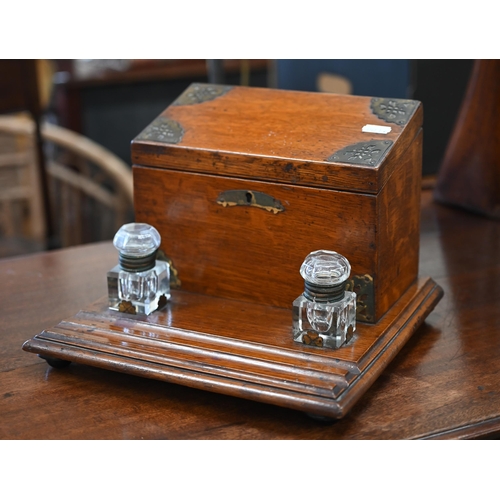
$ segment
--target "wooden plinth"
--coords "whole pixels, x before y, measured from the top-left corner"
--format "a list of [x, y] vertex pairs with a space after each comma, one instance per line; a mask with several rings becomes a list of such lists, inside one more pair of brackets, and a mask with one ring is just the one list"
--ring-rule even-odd
[[293, 341], [291, 329], [291, 310], [177, 291], [173, 292], [172, 301], [163, 309], [148, 316], [123, 314], [108, 310], [105, 298], [25, 342], [22, 349], [45, 357], [70, 361], [277, 405], [324, 417], [339, 418], [344, 416], [367, 390], [437, 304], [444, 292], [431, 278], [419, 278], [375, 326], [358, 323], [356, 333], [348, 345], [336, 350], [306, 346]]

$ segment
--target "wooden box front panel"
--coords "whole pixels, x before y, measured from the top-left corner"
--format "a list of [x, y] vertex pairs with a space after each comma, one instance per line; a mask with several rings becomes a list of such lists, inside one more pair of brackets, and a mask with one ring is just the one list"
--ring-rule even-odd
[[[182, 290], [288, 308], [303, 291], [303, 280], [299, 273], [303, 259], [312, 251], [320, 249], [332, 249], [346, 256], [352, 264], [352, 275], [369, 275], [374, 278], [377, 271], [376, 222], [376, 196], [315, 188], [246, 180], [138, 166], [134, 166], [134, 188], [136, 221], [149, 223], [158, 229], [162, 237], [161, 249], [171, 258], [181, 283]], [[266, 194], [278, 200], [285, 209], [281, 212], [275, 213], [253, 206], [223, 206], [216, 201], [220, 194], [229, 190], [244, 190]]]

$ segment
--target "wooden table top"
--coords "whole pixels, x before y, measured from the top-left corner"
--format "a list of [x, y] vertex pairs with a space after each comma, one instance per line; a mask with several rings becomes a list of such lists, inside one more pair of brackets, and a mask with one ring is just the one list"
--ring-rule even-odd
[[62, 370], [51, 368], [40, 358], [21, 349], [23, 342], [106, 294], [106, 273], [117, 261], [116, 251], [109, 242], [9, 259], [0, 260], [0, 299], [2, 318], [0, 325], [0, 439], [353, 439], [476, 438], [500, 436], [500, 256], [500, 223], [462, 211], [434, 204], [430, 191], [423, 191], [421, 231], [420, 275], [432, 277], [445, 290], [445, 296], [379, 378], [344, 419], [331, 423], [317, 422], [301, 412], [74, 363]]

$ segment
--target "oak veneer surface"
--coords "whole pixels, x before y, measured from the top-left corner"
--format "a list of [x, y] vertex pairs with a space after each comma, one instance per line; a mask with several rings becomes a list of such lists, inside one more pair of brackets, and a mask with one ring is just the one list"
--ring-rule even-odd
[[0, 261], [2, 320], [0, 324], [0, 439], [399, 439], [422, 438], [473, 438], [500, 435], [500, 309], [497, 305], [500, 289], [498, 254], [500, 245], [500, 226], [497, 222], [431, 203], [431, 191], [423, 194], [420, 258], [420, 273], [433, 278], [445, 291], [445, 296], [392, 362], [346, 417], [334, 423], [319, 423], [301, 412], [74, 363], [64, 370], [53, 369], [35, 355], [21, 351], [23, 342], [106, 294], [105, 273], [116, 261], [115, 250], [109, 242]]
[[[162, 249], [172, 260], [186, 291], [232, 299], [238, 297], [246, 301], [287, 308], [304, 284], [297, 270], [310, 252], [320, 249], [333, 249], [346, 257], [352, 265], [352, 278], [356, 284], [368, 276], [365, 304], [358, 303], [358, 320], [374, 323], [380, 319], [418, 276], [418, 242], [423, 110], [420, 102], [271, 89], [193, 84], [185, 92], [132, 141], [132, 158], [134, 165], [134, 201], [136, 220], [154, 225], [162, 236]], [[366, 124], [388, 127], [388, 134], [362, 131]], [[271, 201], [250, 201], [257, 196]], [[234, 201], [229, 193], [239, 193]]]
[[[388, 122], [373, 113], [369, 97], [234, 86], [225, 94], [200, 104], [172, 104], [137, 137], [131, 142], [131, 160], [137, 165], [284, 183], [293, 185], [312, 186], [375, 194], [379, 192], [388, 180], [422, 127], [423, 119], [423, 106], [417, 101], [407, 101], [413, 103], [404, 124]], [[371, 140], [393, 142], [380, 157], [381, 161], [373, 166], [357, 165], [350, 158], [348, 162], [327, 159], [343, 148]], [[165, 120], [177, 123], [183, 131], [182, 137], [172, 143], [158, 134]], [[386, 134], [362, 132], [362, 127], [367, 124], [382, 126], [390, 125], [391, 131]], [[201, 84], [193, 84], [178, 98], [180, 99]]]
[[[136, 209], [136, 220], [154, 225], [163, 236], [161, 249], [173, 260], [184, 290], [229, 298], [241, 297], [245, 300], [286, 308], [303, 290], [303, 279], [297, 271], [308, 254], [319, 248], [334, 248], [353, 264], [352, 275], [376, 274], [376, 219], [376, 200], [374, 196], [361, 196], [353, 193], [312, 188], [298, 188], [275, 183], [267, 183], [172, 171], [165, 175], [164, 169], [134, 168], [134, 205]], [[221, 191], [240, 189], [265, 193], [284, 202], [288, 208], [277, 216], [265, 210], [246, 207], [222, 207], [214, 202]], [[352, 217], [358, 211], [363, 217]], [[291, 230], [300, 227], [300, 231]]]

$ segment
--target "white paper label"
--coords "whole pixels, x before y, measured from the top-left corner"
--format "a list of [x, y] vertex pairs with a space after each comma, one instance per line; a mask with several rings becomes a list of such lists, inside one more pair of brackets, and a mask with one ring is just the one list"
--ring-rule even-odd
[[384, 126], [368, 124], [362, 128], [362, 132], [385, 134], [389, 133], [392, 129], [388, 126]]

